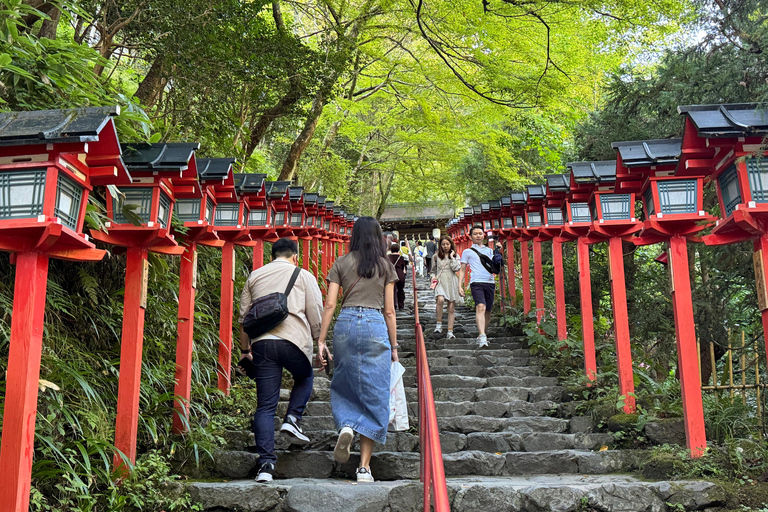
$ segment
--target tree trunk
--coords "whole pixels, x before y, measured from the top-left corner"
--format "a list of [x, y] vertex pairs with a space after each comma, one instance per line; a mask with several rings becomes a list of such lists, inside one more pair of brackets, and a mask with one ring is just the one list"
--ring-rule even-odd
[[[56, 39], [57, 31], [61, 16], [61, 11], [57, 5], [46, 0], [25, 0], [23, 3], [47, 15], [50, 19], [44, 19], [37, 37], [41, 38]], [[36, 23], [40, 16], [33, 14], [29, 14], [22, 19], [29, 29]]]
[[301, 97], [300, 86], [300, 80], [292, 77], [290, 89], [278, 102], [263, 113], [256, 123], [251, 126], [250, 136], [247, 141], [244, 147], [244, 161], [247, 161], [252, 155], [256, 148], [267, 132], [273, 121], [287, 114], [292, 107], [298, 102]]
[[159, 97], [159, 93], [165, 85], [166, 81], [163, 75], [164, 61], [164, 57], [158, 55], [155, 59], [146, 75], [140, 84], [134, 96], [139, 99], [145, 108], [150, 108], [155, 105]]
[[326, 100], [326, 96], [322, 88], [315, 96], [303, 129], [293, 143], [287, 156], [278, 179], [282, 181], [290, 181], [293, 179], [297, 166], [302, 154], [308, 146], [313, 136], [323, 110]]

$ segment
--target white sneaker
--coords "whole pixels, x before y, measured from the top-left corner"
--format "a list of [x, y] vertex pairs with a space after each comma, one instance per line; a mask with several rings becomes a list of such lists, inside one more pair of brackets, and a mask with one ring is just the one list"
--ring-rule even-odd
[[456, 337], [453, 332], [453, 331], [448, 330], [450, 331], [447, 332], [446, 339], [455, 339]]
[[442, 325], [438, 323], [435, 328], [434, 333], [438, 334], [442, 333]]
[[275, 465], [272, 463], [265, 463], [260, 466], [256, 479], [257, 482], [264, 483], [273, 481], [273, 477], [275, 472]]
[[356, 470], [356, 477], [358, 483], [373, 483], [374, 479], [369, 469], [365, 468], [366, 467], [361, 467]]
[[486, 334], [482, 334], [477, 337], [476, 342], [479, 348], [485, 347], [489, 345]]
[[305, 445], [310, 443], [310, 439], [304, 434], [296, 419], [291, 415], [287, 415], [280, 429], [280, 433], [287, 436], [290, 440], [291, 444]]
[[349, 427], [344, 427], [340, 430], [338, 439], [333, 453], [335, 462], [344, 463], [350, 458], [350, 449], [354, 439], [354, 431]]

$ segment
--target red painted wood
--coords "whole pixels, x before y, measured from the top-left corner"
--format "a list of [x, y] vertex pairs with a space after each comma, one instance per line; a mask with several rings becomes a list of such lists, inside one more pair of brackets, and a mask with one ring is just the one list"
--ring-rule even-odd
[[[143, 268], [148, 257], [148, 250], [144, 247], [127, 247], [127, 254], [120, 366], [115, 437], [115, 445], [133, 464], [136, 459], [136, 445], [139, 411], [140, 384], [145, 313], [145, 309], [141, 302], [146, 293]], [[121, 457], [116, 454], [114, 462], [119, 471], [125, 472]]]
[[580, 299], [584, 348], [585, 370], [588, 380], [596, 380], [596, 359], [594, 337], [594, 330], [591, 287], [590, 262], [589, 259], [589, 247], [585, 237], [579, 237], [577, 244], [577, 249], [579, 273]]
[[673, 289], [672, 295], [676, 332], [679, 376], [683, 401], [683, 410], [687, 444], [691, 457], [701, 457], [706, 447], [706, 438], [701, 391], [701, 384], [698, 363], [698, 354], [693, 313], [686, 237], [674, 236], [669, 240], [669, 254], [671, 258]]
[[562, 243], [553, 239], [552, 246], [554, 274], [554, 281], [556, 301], [556, 312], [558, 340], [564, 340], [567, 338], [567, 333], [566, 312], [563, 267]]
[[302, 255], [301, 259], [302, 267], [303, 268], [308, 271], [310, 270], [310, 239], [302, 239]]
[[516, 287], [515, 278], [514, 239], [508, 238], [506, 242], [507, 256], [508, 280], [508, 287], [511, 304], [513, 307], [516, 306]]
[[264, 243], [263, 239], [254, 239], [255, 244], [253, 247], [253, 262], [252, 269], [256, 270], [262, 266], [263, 266], [264, 256]]
[[[768, 234], [764, 234], [754, 242], [754, 251], [762, 250], [763, 258], [763, 275], [768, 276]], [[761, 313], [762, 324], [764, 329], [764, 342], [766, 347], [768, 347], [768, 309], [764, 309]]]
[[321, 258], [320, 251], [321, 253], [320, 245], [321, 247], [321, 242], [319, 238], [313, 238], [311, 246], [312, 257], [314, 266], [313, 273], [316, 279], [320, 276], [320, 264]]
[[611, 291], [613, 308], [615, 339], [620, 393], [625, 396], [624, 413], [635, 413], [635, 399], [633, 395], [634, 387], [631, 350], [624, 270], [622, 241], [620, 237], [610, 237], [609, 242], [609, 262], [611, 274]]
[[0, 509], [15, 512], [24, 512], [28, 511], [34, 448], [34, 438], [36, 417], [48, 267], [48, 257], [39, 253], [18, 253], [16, 259], [16, 270], [11, 330], [0, 453]]
[[231, 381], [230, 380], [232, 352], [233, 324], [234, 280], [234, 268], [235, 260], [234, 243], [227, 241], [222, 249], [222, 261], [220, 307], [219, 348], [218, 353], [217, 386], [225, 395], [229, 395]]
[[542, 258], [541, 247], [543, 243], [539, 240], [533, 239], [534, 270], [535, 292], [536, 313], [537, 324], [541, 322], [544, 314], [544, 292], [543, 281]]
[[195, 297], [196, 291], [194, 285], [196, 270], [196, 242], [190, 242], [181, 258], [180, 265], [180, 281], [177, 334], [175, 382], [174, 393], [176, 397], [174, 405], [175, 413], [173, 419], [173, 431], [178, 434], [188, 432], [189, 407], [191, 392], [192, 367]]
[[527, 241], [520, 241], [521, 253], [521, 270], [523, 293], [523, 306], [524, 314], [528, 315], [531, 309], [531, 299], [530, 276], [529, 247]]

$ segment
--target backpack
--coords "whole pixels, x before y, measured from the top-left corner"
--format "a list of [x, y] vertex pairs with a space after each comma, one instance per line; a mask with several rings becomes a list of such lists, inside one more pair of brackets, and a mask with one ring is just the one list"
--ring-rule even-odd
[[287, 303], [287, 298], [291, 291], [302, 269], [298, 266], [294, 271], [287, 287], [284, 293], [278, 292], [274, 292], [258, 298], [254, 300], [243, 321], [243, 329], [251, 340], [267, 333], [277, 327], [286, 319], [289, 314]]
[[478, 255], [485, 270], [492, 274], [500, 274], [502, 265], [501, 264], [502, 259], [500, 254], [496, 254], [494, 250], [494, 255], [493, 259], [492, 259], [473, 248], [469, 248]]

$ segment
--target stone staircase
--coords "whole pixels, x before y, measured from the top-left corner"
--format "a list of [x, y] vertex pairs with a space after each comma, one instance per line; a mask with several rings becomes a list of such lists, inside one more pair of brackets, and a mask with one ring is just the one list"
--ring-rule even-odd
[[[644, 482], [623, 473], [638, 469], [643, 459], [643, 451], [611, 449], [612, 435], [593, 432], [589, 418], [568, 416], [569, 408], [561, 403], [563, 391], [555, 378], [543, 377], [520, 338], [507, 336], [500, 328], [489, 329], [490, 346], [478, 350], [475, 344], [474, 313], [463, 306], [457, 308], [456, 340], [433, 336], [435, 300], [425, 278], [418, 282], [421, 321], [424, 327], [450, 498], [453, 511], [627, 511], [697, 510], [717, 506], [724, 495], [716, 485], [706, 482]], [[247, 449], [254, 442], [251, 432], [225, 432], [226, 446], [215, 455], [215, 477], [227, 480], [190, 482], [184, 487], [206, 511], [384, 511], [393, 512], [422, 510], [422, 489], [419, 479], [419, 449], [413, 315], [409, 310], [398, 313], [398, 333], [411, 423], [411, 432], [389, 433], [386, 445], [377, 445], [371, 463], [375, 484], [356, 484], [353, 476], [359, 460], [355, 453], [346, 464], [335, 464], [331, 453], [337, 439], [329, 403], [329, 379], [316, 373], [315, 387], [302, 424], [312, 443], [305, 447], [291, 446], [278, 436], [278, 481], [260, 485], [253, 480], [259, 457]], [[287, 404], [284, 391], [274, 426], [278, 429]], [[409, 280], [407, 304], [414, 304]]]

